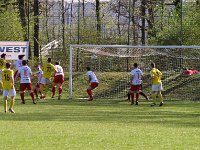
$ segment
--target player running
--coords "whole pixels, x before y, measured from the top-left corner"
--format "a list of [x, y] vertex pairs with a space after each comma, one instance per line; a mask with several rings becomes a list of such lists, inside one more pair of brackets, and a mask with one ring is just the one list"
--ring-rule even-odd
[[22, 66], [19, 68], [18, 69], [17, 76], [16, 74], [15, 80], [20, 74], [20, 94], [22, 102], [20, 103], [25, 104], [24, 94], [26, 89], [28, 89], [28, 91], [32, 99], [34, 105], [35, 104], [36, 104], [34, 97], [34, 95], [32, 89], [32, 83], [31, 81], [32, 77], [32, 73], [31, 69], [27, 66], [27, 61], [25, 60], [22, 61]]
[[99, 82], [96, 76], [93, 71], [91, 71], [90, 67], [86, 67], [87, 73], [86, 73], [89, 79], [88, 81], [89, 83], [89, 87], [87, 88], [87, 92], [89, 96], [89, 97], [88, 101], [92, 101], [93, 99], [92, 90], [96, 88], [99, 84]]
[[4, 105], [4, 110], [6, 114], [7, 110], [7, 100], [9, 95], [11, 98], [10, 102], [10, 106], [9, 110], [11, 113], [15, 113], [14, 108], [13, 110], [14, 104], [14, 99], [16, 95], [16, 92], [14, 86], [14, 81], [13, 70], [10, 69], [11, 65], [10, 63], [6, 63], [6, 70], [5, 68], [2, 72], [3, 89]]
[[[46, 92], [45, 92], [50, 82], [50, 79], [53, 72], [56, 71], [57, 73], [57, 71], [54, 66], [51, 62], [51, 58], [48, 58], [47, 61], [47, 63], [43, 65], [43, 73], [40, 83], [40, 91], [42, 94], [40, 98], [40, 99], [44, 99], [46, 96]], [[43, 92], [44, 89], [44, 94]]]
[[42, 76], [43, 72], [40, 67], [40, 65], [38, 65], [36, 66], [37, 70], [36, 74], [34, 76], [38, 77], [37, 78], [37, 82], [33, 90], [35, 94], [37, 99], [39, 99], [38, 95], [38, 91], [39, 92], [41, 97], [41, 92], [38, 90], [40, 90], [40, 83]]
[[62, 99], [61, 98], [62, 90], [62, 85], [64, 81], [64, 74], [63, 69], [60, 65], [60, 63], [58, 60], [55, 64], [55, 70], [56, 68], [57, 72], [55, 72], [53, 84], [52, 91], [52, 98], [54, 98], [56, 87], [57, 84], [59, 88], [58, 91], [59, 89], [59, 93], [58, 100]]
[[16, 60], [13, 64], [11, 68], [13, 69], [15, 66], [16, 70], [14, 74], [14, 78], [16, 78], [16, 76], [20, 67], [22, 66], [22, 62], [23, 58], [25, 55], [18, 55], [18, 60]]
[[142, 81], [143, 74], [141, 70], [138, 68], [138, 64], [136, 63], [134, 63], [134, 67], [132, 71], [131, 72], [131, 81], [130, 85], [131, 83], [130, 92], [131, 98], [132, 102], [131, 100], [131, 105], [135, 104], [134, 103], [134, 93], [136, 96], [136, 105], [138, 105], [139, 93]]
[[4, 52], [2, 55], [1, 53], [0, 64], [0, 91], [1, 93], [3, 88], [2, 81], [2, 72], [5, 67], [6, 62], [5, 58], [6, 54]]
[[162, 106], [163, 104], [163, 98], [161, 92], [163, 88], [162, 87], [162, 81], [161, 83], [162, 73], [156, 68], [155, 67], [155, 63], [151, 63], [151, 67], [152, 69], [150, 73], [152, 81], [152, 96], [153, 104], [152, 102], [151, 106], [155, 106], [156, 104], [156, 100], [157, 94], [160, 100], [160, 105], [158, 106]]

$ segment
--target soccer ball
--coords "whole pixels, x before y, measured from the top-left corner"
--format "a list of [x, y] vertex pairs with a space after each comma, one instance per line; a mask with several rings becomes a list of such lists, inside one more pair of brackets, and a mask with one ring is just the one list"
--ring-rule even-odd
[[96, 54], [92, 54], [91, 57], [92, 60], [96, 60], [97, 59], [97, 55]]

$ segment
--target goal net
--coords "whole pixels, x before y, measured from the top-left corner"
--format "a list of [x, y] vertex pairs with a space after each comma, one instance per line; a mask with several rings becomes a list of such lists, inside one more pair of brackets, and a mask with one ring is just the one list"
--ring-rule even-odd
[[[86, 90], [88, 86], [88, 79], [86, 75], [86, 67], [90, 67], [92, 71], [94, 71], [100, 83], [98, 87], [93, 91], [94, 95], [94, 98], [100, 99], [101, 98], [108, 99], [112, 98], [121, 99], [126, 99], [129, 90], [130, 76], [130, 72], [135, 62], [139, 64], [139, 68], [143, 71], [144, 75], [142, 90], [145, 94], [146, 93], [149, 97], [151, 92], [150, 67], [150, 63], [153, 62], [155, 63], [157, 68], [163, 73], [162, 81], [163, 85], [163, 94], [164, 98], [168, 99], [179, 100], [179, 99], [183, 100], [187, 99], [198, 100], [199, 96], [200, 84], [200, 75], [197, 73], [190, 75], [185, 74], [184, 68], [191, 70], [200, 70], [199, 60], [200, 56], [200, 46], [136, 46], [114, 45], [70, 45], [69, 79], [69, 98], [87, 98]], [[144, 99], [141, 95], [139, 99]]]

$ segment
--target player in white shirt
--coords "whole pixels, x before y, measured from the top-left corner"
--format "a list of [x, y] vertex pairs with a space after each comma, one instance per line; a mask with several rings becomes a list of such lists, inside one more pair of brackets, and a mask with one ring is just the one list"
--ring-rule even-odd
[[56, 72], [55, 70], [53, 85], [52, 90], [52, 98], [54, 98], [56, 89], [56, 85], [58, 85], [58, 90], [59, 94], [58, 99], [59, 100], [61, 99], [62, 89], [62, 85], [64, 81], [64, 74], [63, 69], [60, 65], [60, 62], [58, 61], [56, 62], [55, 63], [55, 68]]
[[18, 69], [22, 66], [22, 62], [23, 58], [25, 55], [18, 55], [18, 60], [16, 60], [13, 64], [11, 68], [12, 70], [15, 66], [16, 70], [15, 68], [14, 78], [15, 78], [18, 72]]
[[94, 89], [99, 85], [99, 82], [96, 76], [93, 71], [91, 71], [90, 67], [86, 67], [87, 71], [86, 75], [88, 76], [89, 80], [88, 79], [89, 85], [88, 89], [87, 87], [87, 92], [89, 96], [89, 100], [87, 101], [92, 101], [93, 100], [92, 91]]
[[37, 71], [34, 76], [37, 77], [37, 82], [34, 88], [33, 89], [34, 92], [38, 100], [39, 96], [38, 98], [38, 93], [39, 91], [41, 97], [40, 87], [40, 83], [42, 76], [43, 72], [41, 68], [40, 69], [40, 65], [38, 65], [36, 66], [37, 70]]
[[31, 69], [27, 66], [27, 61], [25, 60], [22, 61], [22, 65], [18, 70], [18, 72], [15, 78], [16, 79], [20, 74], [20, 94], [22, 102], [22, 104], [25, 104], [24, 95], [25, 90], [28, 89], [28, 91], [32, 99], [33, 103], [33, 104], [37, 104], [35, 102], [34, 95], [32, 89], [32, 85], [31, 81], [32, 77], [32, 73]]
[[136, 105], [138, 105], [138, 101], [140, 88], [142, 86], [140, 86], [142, 83], [143, 74], [141, 70], [138, 68], [138, 64], [136, 63], [134, 63], [134, 67], [132, 71], [131, 72], [131, 84], [130, 82], [131, 86], [130, 88], [131, 100], [132, 100], [131, 105], [135, 104], [134, 103], [134, 93], [136, 96]]

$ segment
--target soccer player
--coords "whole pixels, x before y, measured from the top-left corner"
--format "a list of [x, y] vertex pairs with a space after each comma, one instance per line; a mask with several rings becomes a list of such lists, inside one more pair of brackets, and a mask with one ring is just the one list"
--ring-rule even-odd
[[2, 72], [5, 67], [6, 62], [5, 58], [6, 54], [4, 52], [2, 55], [1, 53], [0, 64], [0, 92], [2, 92], [3, 85], [2, 84]]
[[58, 91], [59, 89], [59, 93], [58, 100], [62, 99], [61, 98], [62, 90], [62, 85], [64, 81], [64, 74], [63, 69], [60, 65], [60, 62], [58, 61], [56, 62], [55, 63], [55, 68], [57, 71], [58, 72], [55, 71], [54, 79], [53, 83], [52, 92], [52, 98], [54, 98], [56, 87], [57, 84], [59, 88]]
[[99, 85], [99, 82], [96, 76], [93, 71], [91, 71], [90, 67], [86, 67], [87, 73], [86, 73], [89, 79], [88, 81], [89, 83], [89, 87], [87, 88], [87, 92], [89, 97], [88, 101], [92, 101], [93, 100], [92, 91], [94, 89]]
[[22, 104], [25, 104], [24, 94], [26, 89], [28, 89], [28, 91], [32, 99], [34, 105], [35, 104], [36, 104], [34, 97], [34, 94], [32, 90], [32, 83], [31, 81], [32, 77], [32, 73], [31, 69], [27, 66], [27, 62], [26, 60], [22, 60], [22, 66], [18, 68], [18, 71], [16, 76], [15, 79], [20, 75], [20, 94], [22, 102]]
[[162, 106], [163, 104], [163, 98], [161, 92], [163, 88], [162, 87], [162, 81], [161, 83], [162, 73], [156, 68], [155, 67], [155, 63], [151, 63], [151, 67], [152, 69], [150, 73], [152, 82], [152, 96], [153, 104], [152, 102], [151, 106], [155, 106], [156, 104], [156, 97], [158, 96], [160, 100], [160, 105], [158, 106]]
[[136, 95], [136, 105], [138, 105], [139, 93], [142, 81], [143, 74], [141, 70], [138, 68], [138, 64], [136, 63], [134, 63], [134, 67], [132, 71], [131, 72], [131, 83], [130, 92], [131, 98], [132, 102], [131, 100], [131, 105], [135, 104], [134, 103], [134, 95]]
[[194, 74], [198, 74], [200, 73], [196, 70], [189, 69], [187, 68], [183, 68], [183, 71], [181, 75], [186, 76], [190, 76]]
[[26, 55], [18, 55], [18, 60], [16, 60], [13, 64], [11, 68], [13, 69], [15, 66], [16, 70], [14, 74], [14, 78], [15, 78], [17, 74], [19, 69], [22, 65], [22, 63], [23, 57]]
[[9, 110], [11, 113], [15, 113], [14, 108], [13, 110], [14, 104], [14, 99], [16, 95], [16, 92], [14, 87], [14, 83], [13, 70], [10, 69], [11, 65], [10, 63], [6, 63], [6, 70], [5, 68], [2, 72], [3, 89], [4, 105], [4, 110], [6, 114], [7, 110], [7, 100], [9, 95], [11, 98], [10, 102], [10, 106]]
[[[54, 66], [51, 62], [51, 58], [48, 58], [47, 61], [47, 63], [43, 65], [43, 73], [40, 83], [40, 91], [42, 94], [40, 98], [40, 99], [44, 99], [46, 96], [46, 92], [45, 92], [47, 87], [48, 87], [48, 86], [50, 82], [50, 80], [52, 73], [56, 71], [57, 73], [57, 71]], [[43, 89], [45, 93], [43, 94]]]
[[38, 92], [39, 92], [41, 96], [41, 92], [39, 91], [40, 87], [40, 83], [42, 76], [43, 72], [40, 67], [40, 65], [38, 65], [37, 66], [36, 65], [37, 71], [35, 75], [37, 78], [37, 82], [33, 90], [38, 100], [39, 96], [38, 98]]

